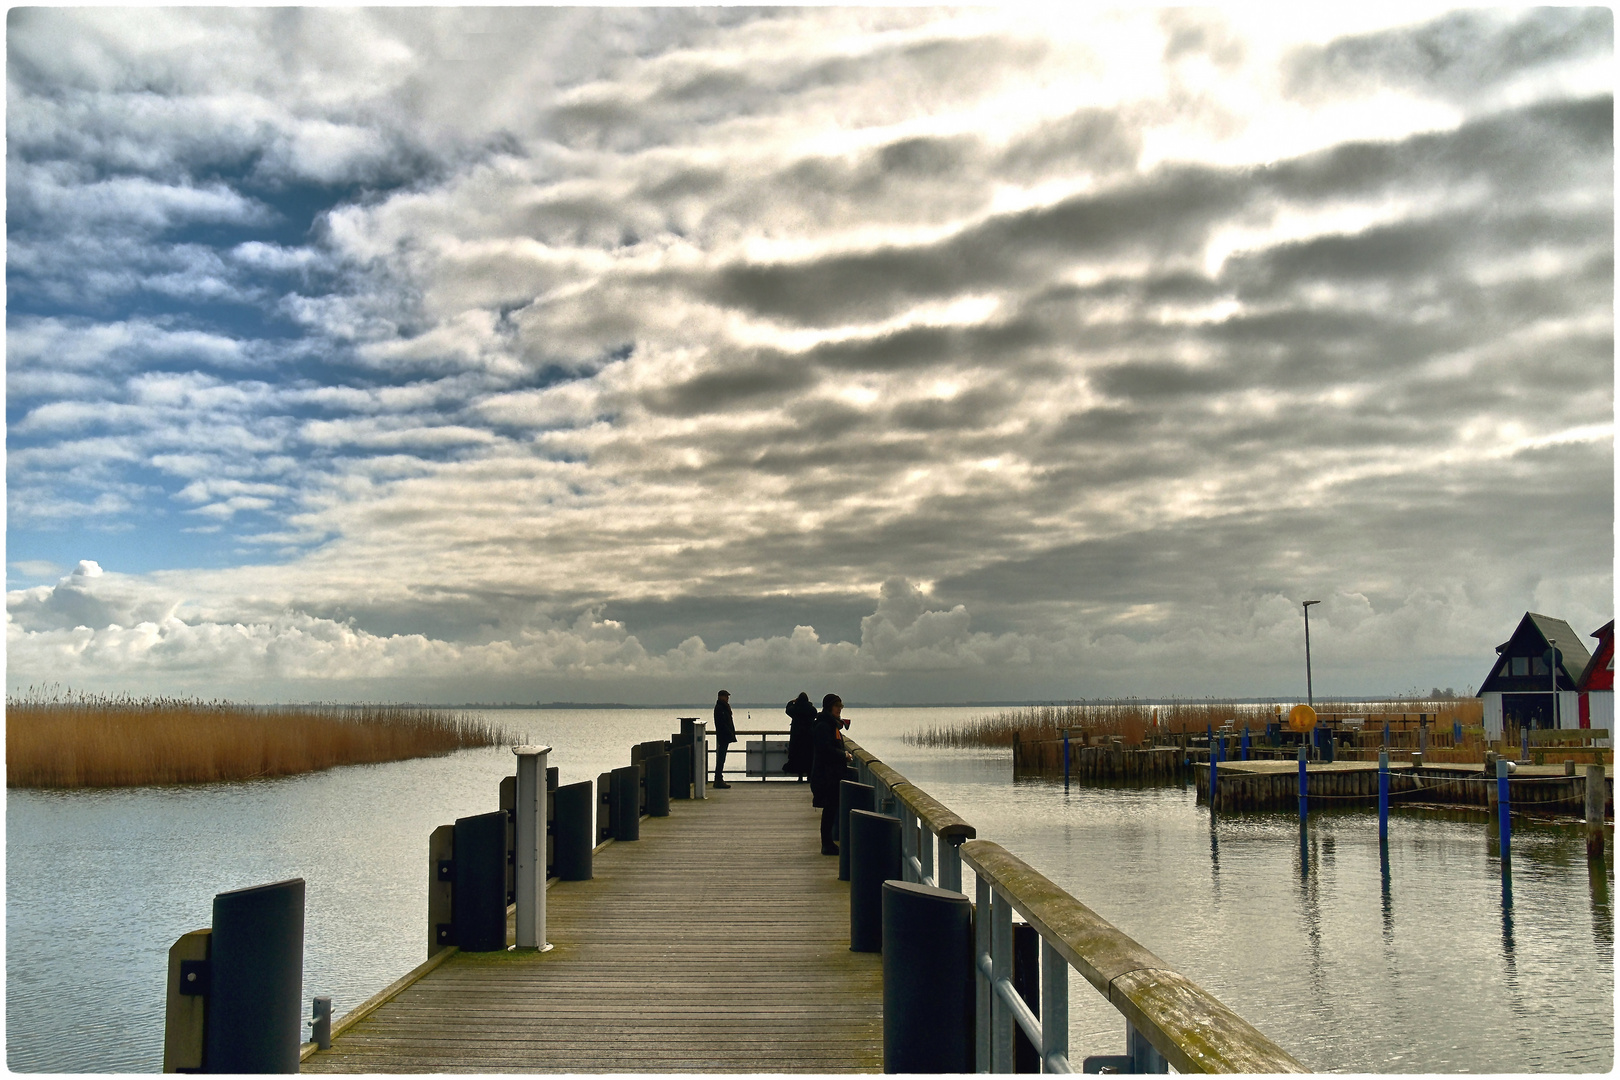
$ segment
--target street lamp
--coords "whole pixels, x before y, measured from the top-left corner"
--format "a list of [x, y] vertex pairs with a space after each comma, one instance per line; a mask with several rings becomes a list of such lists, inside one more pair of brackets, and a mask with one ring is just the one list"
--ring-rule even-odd
[[1305, 640], [1307, 659], [1307, 704], [1314, 708], [1314, 702], [1311, 671], [1310, 644], [1309, 635], [1309, 607], [1321, 602], [1317, 600], [1307, 600], [1303, 602], [1305, 627]]

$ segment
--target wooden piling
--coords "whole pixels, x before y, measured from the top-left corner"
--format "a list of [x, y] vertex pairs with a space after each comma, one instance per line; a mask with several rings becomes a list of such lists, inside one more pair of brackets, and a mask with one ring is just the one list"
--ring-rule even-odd
[[1606, 786], [1604, 765], [1587, 765], [1585, 781], [1585, 816], [1587, 831], [1587, 858], [1601, 860], [1604, 855]]

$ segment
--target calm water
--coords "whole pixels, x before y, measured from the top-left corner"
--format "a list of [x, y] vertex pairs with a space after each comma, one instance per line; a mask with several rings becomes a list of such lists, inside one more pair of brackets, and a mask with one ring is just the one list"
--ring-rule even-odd
[[[1578, 830], [1516, 824], [1512, 879], [1506, 889], [1483, 816], [1395, 816], [1385, 876], [1371, 812], [1314, 816], [1302, 850], [1297, 824], [1288, 815], [1210, 817], [1187, 788], [1099, 789], [1013, 781], [1007, 754], [928, 751], [905, 744], [900, 735], [925, 723], [954, 722], [976, 710], [851, 710], [855, 734], [868, 748], [1206, 988], [1316, 1070], [1348, 1072], [1577, 1072], [1609, 1070], [1614, 1060], [1612, 865], [1591, 873]], [[7, 1063], [12, 1069], [39, 1071], [156, 1071], [161, 1063], [163, 980], [168, 946], [182, 932], [208, 925], [214, 892], [295, 876], [307, 879], [305, 995], [329, 994], [339, 1015], [421, 961], [425, 954], [425, 842], [432, 827], [494, 808], [499, 777], [513, 771], [511, 752], [501, 749], [240, 785], [65, 794], [7, 793]], [[564, 784], [628, 762], [628, 745], [676, 730], [673, 711], [555, 711], [493, 714], [552, 750]], [[1095, 991], [1076, 978], [1070, 991], [1074, 1055], [1120, 1052], [1123, 1022]], [[778, 727], [770, 710], [749, 722], [743, 709], [739, 727]]]

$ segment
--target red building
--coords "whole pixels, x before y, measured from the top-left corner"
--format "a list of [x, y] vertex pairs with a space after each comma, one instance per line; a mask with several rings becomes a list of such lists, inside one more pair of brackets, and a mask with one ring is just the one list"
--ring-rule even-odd
[[1597, 647], [1577, 682], [1579, 697], [1579, 723], [1582, 728], [1597, 727], [1613, 731], [1614, 620], [1588, 635], [1598, 639]]

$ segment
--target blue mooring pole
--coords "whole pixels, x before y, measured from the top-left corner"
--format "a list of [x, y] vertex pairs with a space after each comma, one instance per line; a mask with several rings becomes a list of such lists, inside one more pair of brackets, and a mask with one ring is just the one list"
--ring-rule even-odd
[[1305, 824], [1307, 816], [1307, 750], [1302, 738], [1298, 754], [1298, 775], [1299, 779], [1298, 794], [1298, 801], [1299, 819], [1302, 826]]
[[1242, 760], [1250, 760], [1251, 754], [1251, 745], [1249, 728], [1246, 724], [1242, 734], [1241, 752]]
[[1498, 793], [1500, 854], [1504, 864], [1510, 857], [1510, 834], [1508, 763], [1505, 759], [1499, 757], [1496, 762]]
[[1462, 726], [1459, 720], [1454, 720], [1453, 730], [1454, 740], [1454, 745], [1460, 747], [1462, 740]]
[[1212, 743], [1212, 748], [1209, 760], [1209, 805], [1212, 813], [1214, 812], [1217, 787], [1217, 779], [1219, 758]]
[[1388, 840], [1388, 817], [1390, 784], [1389, 767], [1389, 758], [1387, 749], [1382, 749], [1379, 755], [1379, 784], [1378, 807], [1379, 838], [1382, 843]]

